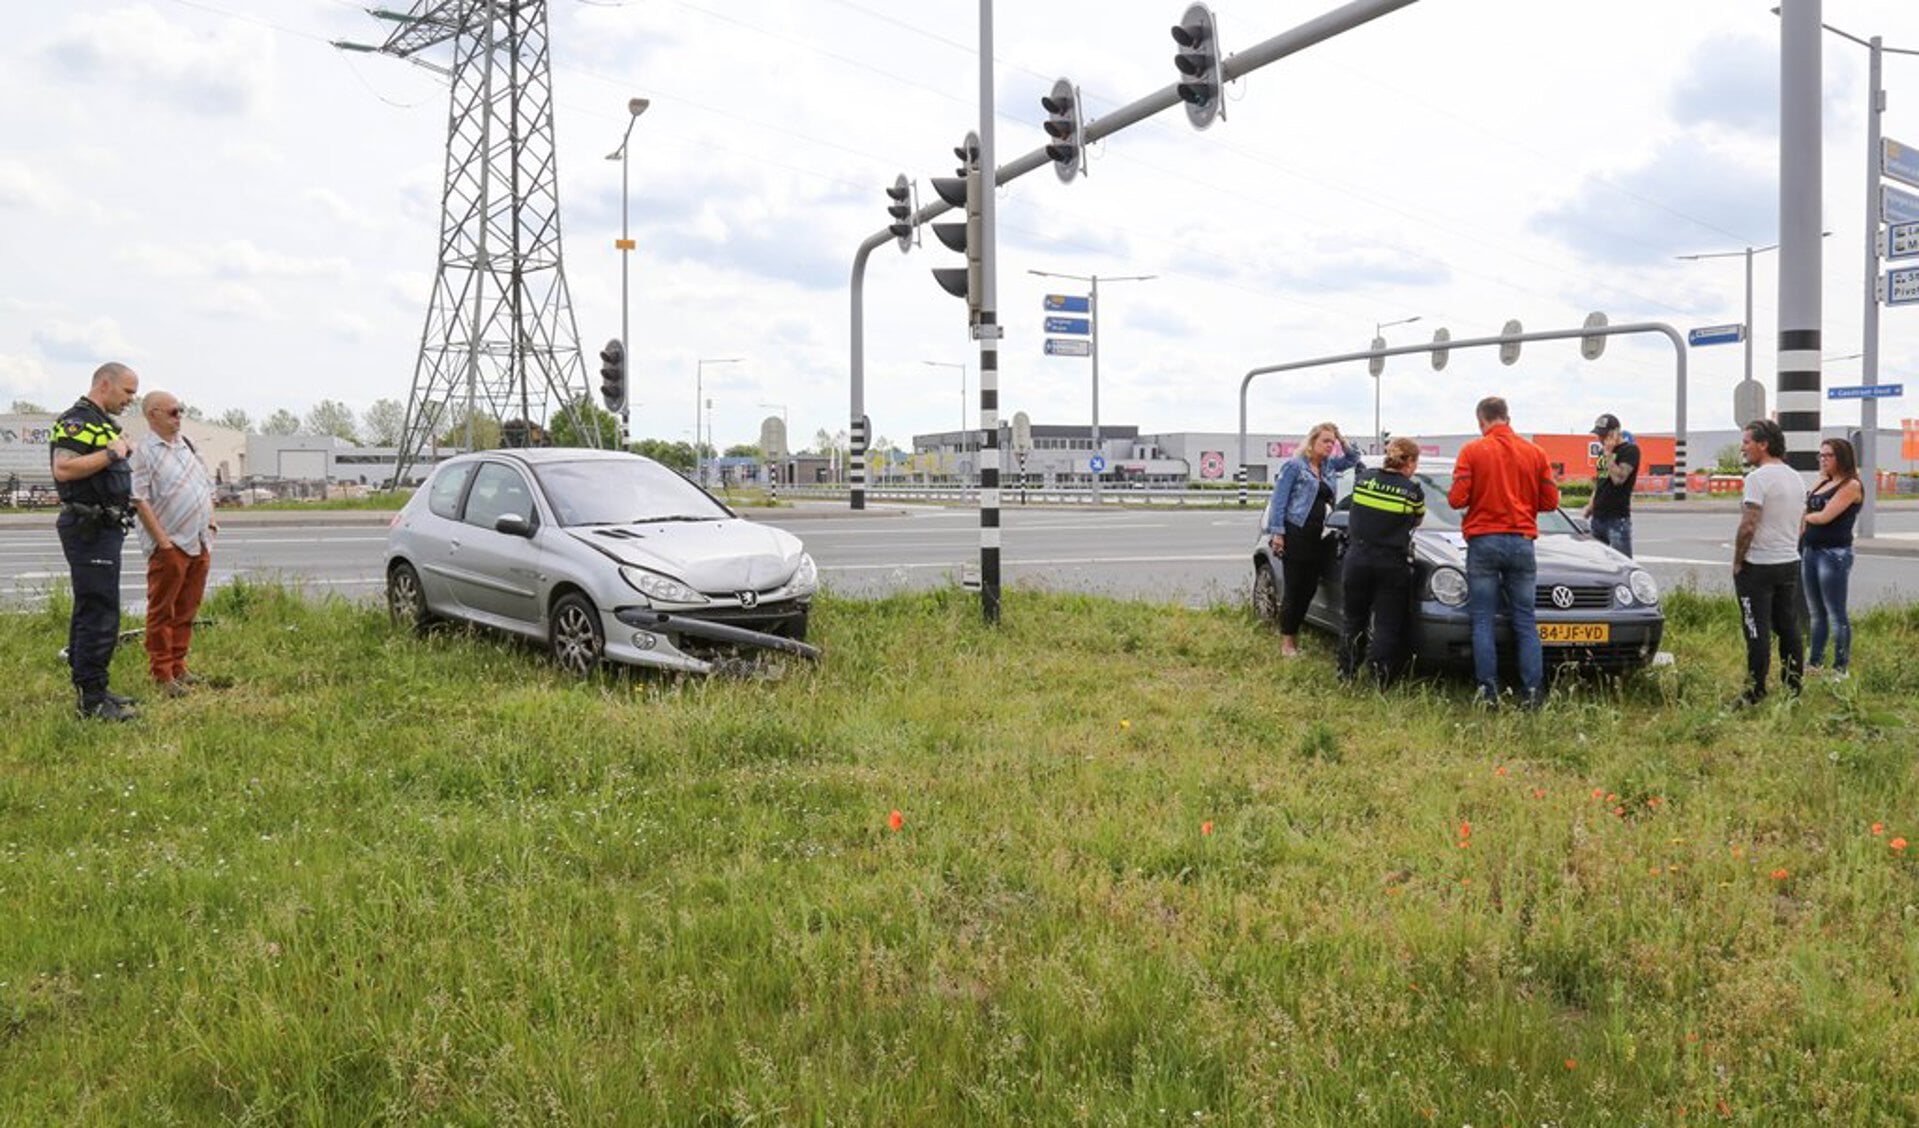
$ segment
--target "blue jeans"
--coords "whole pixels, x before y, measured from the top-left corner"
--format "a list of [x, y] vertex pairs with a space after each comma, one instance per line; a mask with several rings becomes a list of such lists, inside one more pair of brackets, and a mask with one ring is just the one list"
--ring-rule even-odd
[[1517, 534], [1486, 534], [1467, 540], [1468, 605], [1471, 618], [1475, 678], [1481, 693], [1496, 699], [1498, 663], [1496, 617], [1503, 603], [1510, 620], [1522, 688], [1529, 699], [1538, 700], [1544, 692], [1543, 650], [1536, 625], [1536, 560], [1533, 539]]
[[1810, 665], [1822, 665], [1829, 634], [1833, 644], [1833, 669], [1843, 672], [1848, 670], [1852, 630], [1848, 610], [1848, 584], [1855, 551], [1850, 547], [1812, 547], [1804, 550], [1801, 563], [1802, 581], [1811, 618]]
[[1594, 538], [1628, 557], [1633, 557], [1631, 517], [1611, 518], [1595, 516], [1590, 519], [1590, 526]]

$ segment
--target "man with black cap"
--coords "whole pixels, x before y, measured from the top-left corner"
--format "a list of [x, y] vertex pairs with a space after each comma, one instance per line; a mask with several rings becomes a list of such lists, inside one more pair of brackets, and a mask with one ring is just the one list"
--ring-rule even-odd
[[1589, 519], [1593, 536], [1628, 557], [1632, 556], [1631, 502], [1641, 461], [1640, 448], [1624, 436], [1620, 419], [1610, 412], [1597, 417], [1592, 431], [1603, 449], [1596, 461], [1592, 495], [1582, 513]]

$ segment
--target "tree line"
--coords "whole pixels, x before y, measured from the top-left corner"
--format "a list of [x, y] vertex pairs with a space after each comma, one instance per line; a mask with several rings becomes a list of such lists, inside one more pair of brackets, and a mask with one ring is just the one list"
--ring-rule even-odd
[[[405, 405], [396, 399], [382, 397], [359, 414], [342, 401], [322, 399], [301, 416], [282, 407], [257, 421], [243, 409], [229, 408], [216, 415], [189, 401], [181, 404], [186, 417], [244, 433], [280, 436], [300, 434], [325, 435], [360, 446], [399, 446], [405, 424]], [[592, 446], [610, 448], [618, 445], [618, 419], [585, 397], [552, 414], [547, 429], [521, 420], [502, 420], [476, 407], [472, 420], [473, 447], [484, 449], [510, 445]], [[716, 458], [712, 444], [651, 438], [630, 440], [629, 449], [679, 470], [691, 471], [698, 461]], [[466, 447], [469, 430], [465, 405], [457, 405], [448, 410], [444, 422], [436, 423], [434, 441], [441, 447]], [[823, 428], [816, 432], [812, 448], [795, 454], [842, 460], [848, 453], [847, 431], [830, 432]], [[760, 458], [763, 450], [756, 444], [734, 444], [724, 449], [723, 456]], [[30, 400], [12, 400], [10, 411], [15, 414], [52, 414], [48, 408]], [[896, 449], [883, 435], [871, 444], [875, 454]], [[138, 396], [126, 412], [137, 416], [141, 401]]]

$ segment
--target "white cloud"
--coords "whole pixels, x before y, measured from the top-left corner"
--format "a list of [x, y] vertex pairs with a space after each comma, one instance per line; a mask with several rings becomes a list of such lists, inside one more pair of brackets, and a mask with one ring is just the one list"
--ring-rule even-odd
[[[10, 404], [15, 400], [30, 400], [48, 407], [56, 406], [49, 399], [60, 390], [43, 364], [36, 357], [0, 354], [0, 403]], [[84, 378], [72, 381], [76, 389], [83, 387]]]
[[195, 311], [221, 318], [234, 318], [263, 321], [283, 319], [287, 311], [279, 310], [257, 287], [239, 283], [227, 282], [197, 291], [192, 299], [192, 307]]
[[31, 337], [33, 344], [42, 355], [57, 362], [99, 364], [111, 359], [123, 359], [133, 354], [117, 321], [106, 317], [96, 317], [80, 322], [56, 319], [46, 321], [33, 331]]
[[270, 93], [275, 46], [269, 31], [247, 23], [229, 22], [197, 34], [151, 8], [139, 4], [96, 13], [77, 13], [43, 45], [38, 53], [57, 75], [83, 85], [115, 87], [132, 111], [157, 96], [199, 113], [215, 117], [252, 114], [262, 109]]

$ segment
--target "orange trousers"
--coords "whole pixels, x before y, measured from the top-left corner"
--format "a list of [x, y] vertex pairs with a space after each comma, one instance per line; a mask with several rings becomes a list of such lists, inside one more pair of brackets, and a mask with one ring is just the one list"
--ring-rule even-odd
[[186, 658], [191, 640], [193, 623], [203, 597], [210, 566], [211, 548], [205, 548], [197, 555], [190, 555], [176, 547], [156, 550], [149, 559], [147, 575], [147, 610], [145, 640], [151, 676], [157, 683], [171, 682], [186, 673]]

